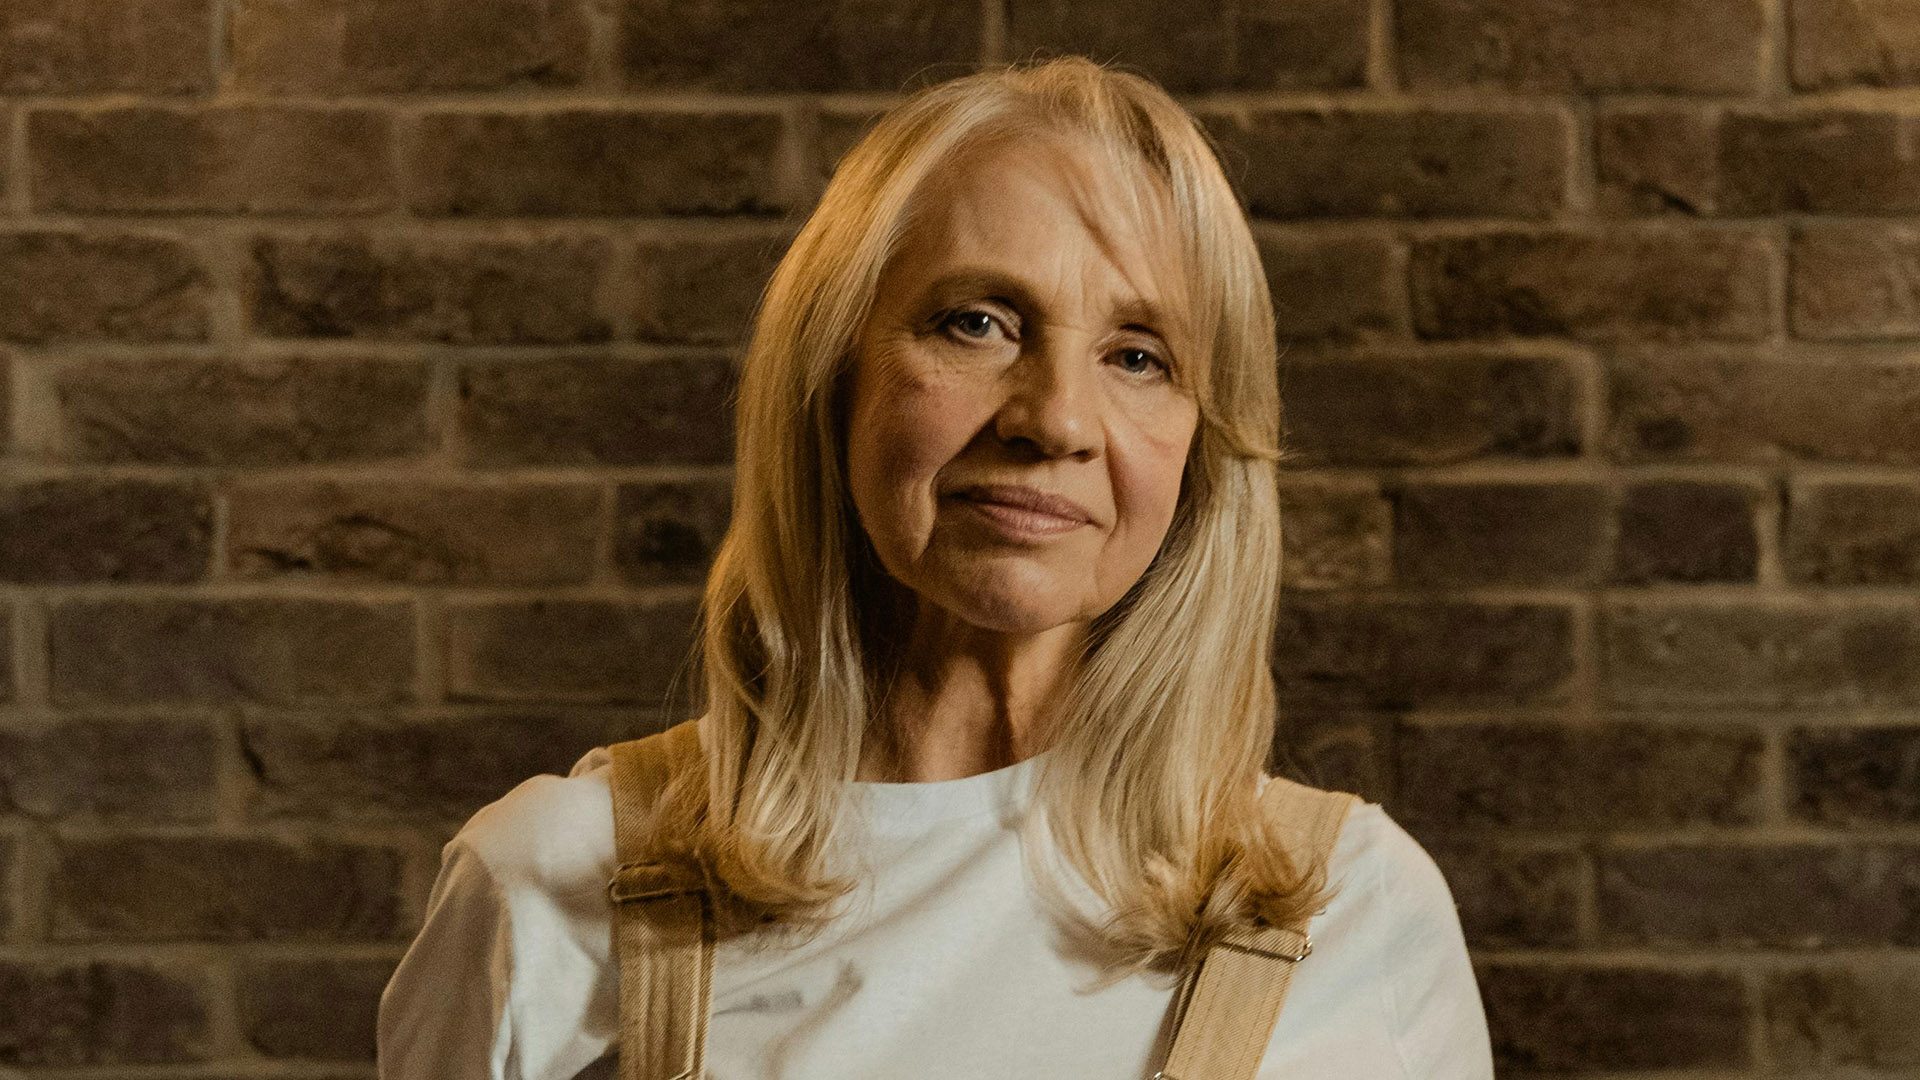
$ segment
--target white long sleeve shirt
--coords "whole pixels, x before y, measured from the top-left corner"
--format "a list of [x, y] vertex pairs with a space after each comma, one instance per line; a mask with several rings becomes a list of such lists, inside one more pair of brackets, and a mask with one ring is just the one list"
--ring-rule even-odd
[[[1016, 830], [1040, 758], [954, 781], [856, 784], [849, 812], [865, 812], [864, 880], [859, 905], [815, 941], [794, 949], [754, 950], [723, 940], [716, 949], [708, 1056], [709, 1080], [977, 1079], [1144, 1080], [1164, 1061], [1175, 978], [1143, 974], [1085, 993], [1097, 970], [1065, 946], [1029, 883]], [[421, 929], [382, 994], [378, 1020], [378, 1074], [381, 1080], [569, 1080], [612, 1076], [620, 1019], [607, 883], [616, 865], [607, 749], [581, 757], [568, 776], [536, 775], [475, 814], [446, 846]], [[1348, 817], [1329, 866], [1340, 891], [1308, 926], [1314, 951], [1294, 969], [1290, 991], [1259, 1071], [1260, 1080], [1492, 1080], [1486, 1021], [1450, 889], [1429, 854], [1376, 803], [1362, 803]]]

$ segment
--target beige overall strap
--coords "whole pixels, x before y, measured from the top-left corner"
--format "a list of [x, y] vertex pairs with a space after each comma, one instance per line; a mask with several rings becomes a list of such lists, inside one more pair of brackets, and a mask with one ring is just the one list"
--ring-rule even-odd
[[649, 830], [654, 804], [670, 777], [679, 770], [703, 768], [696, 721], [687, 720], [653, 736], [610, 744], [616, 849], [620, 865], [607, 887], [613, 910], [613, 942], [619, 965], [620, 1011], [619, 1080], [697, 1080], [704, 1075], [707, 1029], [710, 1016], [714, 943], [704, 880], [696, 873], [650, 860]]
[[[1183, 1001], [1176, 1003], [1175, 1037], [1167, 1062], [1154, 1080], [1254, 1080], [1289, 987], [1294, 964], [1312, 953], [1305, 918], [1288, 927], [1263, 926], [1234, 930], [1209, 949], [1190, 990], [1183, 984]], [[1353, 793], [1321, 790], [1276, 776], [1268, 782], [1262, 796], [1264, 814], [1279, 823], [1288, 850], [1303, 867], [1325, 866], [1348, 813], [1361, 800]]]

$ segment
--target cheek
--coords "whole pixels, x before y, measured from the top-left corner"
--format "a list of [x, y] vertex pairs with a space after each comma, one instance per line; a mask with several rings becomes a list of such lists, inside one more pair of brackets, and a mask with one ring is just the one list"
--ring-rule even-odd
[[968, 444], [971, 412], [964, 389], [929, 376], [916, 376], [906, 365], [882, 360], [863, 371], [864, 381], [856, 382], [849, 422], [850, 470], [857, 495], [865, 509], [887, 517], [876, 532], [920, 531], [929, 524], [935, 508], [935, 476]]
[[1124, 541], [1157, 551], [1177, 505], [1194, 428], [1194, 412], [1174, 411], [1132, 428], [1123, 444], [1117, 442], [1112, 451], [1112, 480]]

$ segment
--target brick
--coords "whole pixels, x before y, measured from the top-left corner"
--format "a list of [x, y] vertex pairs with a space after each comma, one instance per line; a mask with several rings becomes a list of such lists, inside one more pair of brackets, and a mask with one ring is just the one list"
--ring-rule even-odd
[[1794, 459], [1907, 464], [1920, 463], [1920, 367], [1903, 358], [1860, 355], [1765, 357], [1737, 355], [1638, 355], [1610, 356], [1607, 449], [1616, 461], [1687, 460], [1763, 463]]
[[1719, 178], [1717, 125], [1703, 109], [1602, 108], [1595, 116], [1595, 153], [1598, 182], [1597, 205], [1602, 211], [1615, 214], [1681, 214], [1698, 216], [1716, 213]]
[[1756, 518], [1757, 504], [1767, 496], [1765, 490], [1755, 485], [1729, 482], [1673, 480], [1634, 484], [1624, 492], [1619, 510], [1612, 583], [1638, 585], [1655, 583], [1754, 582], [1758, 574], [1759, 542]]
[[585, 583], [592, 577], [599, 522], [600, 492], [584, 485], [522, 484], [510, 487], [327, 481], [238, 484], [228, 491], [229, 515], [225, 569], [240, 578], [314, 577], [440, 584], [548, 585]]
[[1572, 668], [1572, 612], [1567, 608], [1549, 605], [1430, 600], [1358, 600], [1293, 593], [1282, 605], [1273, 659], [1276, 681], [1283, 702], [1357, 704], [1380, 708], [1406, 708], [1417, 704], [1466, 706], [1553, 701], [1562, 697]]
[[682, 241], [676, 240], [642, 241], [637, 249], [638, 281], [632, 294], [635, 335], [643, 341], [702, 344], [733, 344], [744, 341], [760, 297], [788, 243], [787, 237], [752, 236]]
[[1433, 482], [1404, 484], [1393, 491], [1394, 576], [1401, 583], [1427, 585], [1524, 585], [1589, 584], [1599, 579], [1608, 552], [1606, 522], [1611, 510], [1608, 490], [1596, 484], [1499, 482]]
[[1283, 552], [1282, 573], [1284, 587], [1305, 590], [1345, 588], [1386, 584], [1391, 578], [1392, 512], [1388, 502], [1373, 485], [1332, 482], [1287, 481], [1280, 486]]
[[187, 245], [173, 238], [154, 235], [81, 233], [60, 231], [0, 232], [0, 338], [29, 342], [93, 340], [148, 342], [205, 340], [208, 330], [211, 284], [201, 261]]
[[201, 722], [148, 718], [117, 720], [74, 718], [42, 726], [0, 727], [0, 809], [46, 820], [67, 819], [83, 815], [148, 822], [208, 822], [216, 809], [219, 748], [211, 729]]
[[963, 73], [982, 56], [982, 33], [976, 10], [935, 0], [910, 0], [882, 5], [867, 3], [789, 4], [759, 0], [721, 0], [692, 7], [667, 0], [622, 0], [616, 7], [621, 29], [618, 58], [627, 86], [692, 88], [747, 92], [864, 91], [897, 92], [909, 89], [910, 79], [923, 83]]
[[1456, 826], [1612, 830], [1697, 824], [1751, 825], [1759, 819], [1758, 786], [1762, 741], [1757, 730], [1734, 727], [1697, 728], [1634, 722], [1578, 724], [1550, 720], [1497, 723], [1402, 724], [1395, 741], [1397, 812], [1409, 820]]
[[1789, 808], [1796, 817], [1824, 825], [1854, 826], [1887, 823], [1920, 823], [1920, 727], [1879, 726], [1794, 729], [1788, 733], [1785, 748]]
[[1837, 225], [1795, 229], [1789, 248], [1790, 265], [1789, 282], [1791, 327], [1795, 336], [1816, 339], [1866, 339], [1920, 335], [1920, 229], [1890, 221], [1869, 226]]
[[457, 344], [554, 344], [608, 341], [611, 329], [594, 301], [608, 270], [609, 245], [600, 239], [483, 240], [452, 237], [417, 238], [356, 234], [312, 237], [260, 237], [252, 245], [248, 300], [255, 329], [268, 336], [430, 341]]
[[622, 484], [616, 490], [612, 562], [623, 581], [633, 585], [696, 584], [704, 582], [731, 520], [732, 484], [727, 480], [709, 481], [670, 481]]
[[1382, 802], [1390, 797], [1386, 745], [1391, 733], [1387, 719], [1363, 711], [1329, 710], [1289, 710], [1278, 729], [1267, 767], [1269, 772], [1325, 789], [1353, 792], [1372, 802]]
[[634, 715], [603, 717], [563, 714], [394, 718], [340, 714], [321, 717], [244, 717], [240, 746], [253, 778], [247, 813], [254, 818], [367, 821], [462, 821], [530, 776], [545, 773], [565, 775], [579, 757], [594, 747], [650, 733], [658, 724]]
[[0, 0], [0, 93], [78, 93], [123, 91], [150, 94], [174, 94], [210, 91], [216, 82], [208, 40], [212, 25], [212, 0], [125, 0], [105, 5], [93, 0]]
[[1742, 1067], [1750, 1064], [1748, 1011], [1741, 979], [1733, 973], [1710, 971], [1664, 971], [1656, 968], [1553, 965], [1540, 966], [1505, 963], [1475, 967], [1487, 1016], [1496, 1070], [1501, 1076], [1631, 1069]]
[[1879, 86], [1910, 86], [1920, 82], [1920, 12], [1912, 0], [1791, 0], [1790, 64], [1795, 86], [1809, 90], [1852, 84]]
[[1601, 342], [1626, 338], [1751, 340], [1767, 336], [1778, 322], [1771, 283], [1776, 257], [1768, 237], [1758, 232], [1623, 225], [1604, 231], [1502, 232], [1429, 238], [1413, 244], [1410, 272], [1416, 329], [1425, 337], [1452, 338], [1494, 335], [1557, 335]]
[[372, 604], [293, 598], [194, 599], [157, 597], [136, 599], [74, 599], [54, 605], [48, 613], [49, 682], [52, 699], [58, 704], [135, 703], [388, 704], [412, 698], [414, 639], [413, 612], [405, 602]]
[[447, 696], [453, 700], [527, 700], [660, 705], [677, 678], [685, 691], [685, 671], [695, 640], [696, 613], [691, 602], [677, 600], [642, 606], [591, 601], [539, 600], [449, 606]]
[[1380, 236], [1283, 235], [1264, 230], [1256, 236], [1272, 300], [1278, 335], [1282, 340], [1348, 342], [1404, 337], [1408, 332], [1403, 272], [1394, 244]]
[[83, 359], [58, 365], [47, 372], [64, 457], [91, 463], [244, 466], [369, 462], [423, 455], [435, 445], [426, 416], [430, 366], [417, 359], [335, 358], [252, 358], [242, 361], [162, 357], [135, 359]]
[[1789, 213], [1910, 213], [1920, 210], [1920, 163], [1911, 150], [1920, 133], [1916, 118], [1889, 113], [1825, 108], [1774, 114], [1729, 113], [1721, 122], [1720, 168], [1722, 177], [1719, 205], [1724, 212], [1755, 215]]
[[95, 582], [190, 582], [204, 579], [209, 565], [213, 511], [211, 494], [202, 484], [102, 477], [40, 480], [0, 486], [0, 581], [37, 584]]
[[1245, 127], [1221, 122], [1210, 126], [1235, 160], [1246, 162], [1241, 182], [1251, 214], [1277, 218], [1364, 216], [1481, 216], [1541, 218], [1562, 205], [1572, 136], [1561, 113], [1538, 110], [1496, 110], [1260, 109]]
[[367, 94], [573, 86], [583, 82], [588, 66], [591, 31], [580, 0], [241, 0], [233, 9], [228, 39], [235, 85], [248, 91], [318, 94]]
[[1273, 0], [1238, 6], [1218, 0], [1173, 7], [1144, 0], [1052, 0], [1047, 2], [1009, 5], [1009, 52], [1024, 57], [1073, 53], [1119, 63], [1144, 74], [1176, 94], [1210, 91], [1361, 87], [1365, 84], [1368, 29], [1368, 7], [1357, 0]]
[[1236, 8], [1239, 25], [1236, 46], [1239, 86], [1246, 89], [1355, 88], [1365, 86], [1370, 14], [1368, 5], [1357, 0], [1267, 0], [1257, 3], [1240, 3]]
[[[31, 197], [28, 193], [28, 171], [16, 157], [22, 156], [11, 151], [0, 165], [0, 194], [6, 194], [10, 200]], [[6, 138], [10, 147], [18, 145], [24, 141], [23, 131], [27, 123], [25, 110], [10, 107], [0, 111], [0, 137]], [[14, 216], [10, 211], [8, 216]]]
[[1648, 849], [1604, 851], [1597, 856], [1597, 909], [1601, 938], [1609, 944], [1749, 946], [1792, 948], [1920, 945], [1920, 845], [1865, 843], [1854, 846], [1799, 844], [1752, 846], [1689, 844]]
[[1836, 1076], [1855, 1069], [1912, 1070], [1920, 1066], [1920, 1027], [1913, 1024], [1913, 1003], [1920, 998], [1920, 968], [1907, 961], [1898, 967], [1829, 965], [1770, 971], [1765, 977], [1762, 1001], [1762, 1022], [1775, 1063], [1813, 1075]]
[[[0, 604], [0, 655], [12, 656], [14, 647], [13, 620], [14, 606], [10, 603]], [[0, 701], [12, 700], [16, 692], [11, 664], [0, 665]]]
[[93, 213], [365, 213], [385, 210], [395, 202], [389, 144], [391, 124], [386, 114], [372, 110], [243, 105], [191, 109], [147, 106], [65, 111], [35, 111], [29, 115], [27, 139], [32, 203], [36, 210]]
[[48, 883], [52, 938], [57, 941], [299, 941], [392, 939], [400, 929], [397, 898], [403, 859], [394, 849], [324, 842], [291, 843], [267, 838], [228, 836], [143, 836], [67, 840], [59, 844]]
[[809, 147], [814, 168], [813, 175], [815, 200], [844, 156], [860, 138], [867, 134], [883, 114], [882, 110], [868, 108], [850, 112], [833, 109], [822, 105], [815, 119], [813, 136]]
[[781, 123], [778, 115], [746, 113], [690, 113], [567, 109], [529, 113], [434, 113], [422, 117], [411, 164], [411, 207], [420, 214], [465, 216], [670, 215], [772, 213], [784, 209], [777, 176]]
[[380, 994], [395, 965], [385, 960], [289, 960], [242, 963], [237, 974], [241, 1031], [249, 1044], [266, 1057], [371, 1062], [375, 1059], [375, 1032]]
[[203, 977], [181, 969], [126, 962], [81, 962], [49, 963], [0, 958], [0, 999], [9, 1006], [0, 1012], [0, 1066], [53, 1067], [182, 1063], [208, 1060], [211, 1054], [209, 989]]
[[[354, 1072], [352, 1066], [342, 1065], [339, 1071], [327, 1072], [302, 1072], [301, 1076], [307, 1080], [359, 1080], [360, 1074]], [[207, 1072], [196, 1074], [194, 1080], [256, 1080], [255, 1074], [236, 1072]]]
[[1843, 605], [1812, 601], [1746, 602], [1708, 607], [1677, 603], [1616, 603], [1602, 610], [1599, 635], [1603, 656], [1603, 690], [1615, 704], [1664, 707], [1711, 706], [1766, 708], [1920, 704], [1920, 610], [1878, 605]]
[[460, 425], [471, 463], [482, 465], [559, 464], [726, 464], [733, 453], [733, 392], [737, 375], [729, 357], [684, 356], [652, 359], [579, 358], [468, 364], [460, 368]]
[[1565, 92], [1654, 91], [1739, 94], [1755, 92], [1759, 78], [1764, 17], [1760, 0], [1607, 0], [1578, 4], [1542, 4], [1525, 0], [1404, 0], [1396, 7], [1395, 18], [1403, 82], [1411, 88], [1482, 87]]
[[1469, 949], [1509, 947], [1570, 947], [1578, 943], [1578, 899], [1584, 889], [1580, 855], [1569, 851], [1504, 849], [1484, 844], [1433, 843], [1427, 847], [1451, 889]]
[[1920, 585], [1920, 485], [1891, 483], [1836, 483], [1804, 481], [1793, 486], [1787, 511], [1781, 563], [1790, 581], [1832, 585]]
[[1506, 357], [1490, 355], [1410, 355], [1322, 356], [1282, 358], [1280, 380], [1286, 448], [1295, 464], [1386, 465], [1436, 465], [1488, 458], [1540, 459], [1574, 456], [1581, 448], [1578, 377], [1570, 363], [1548, 357]]
[[[1130, 65], [1175, 94], [1258, 87], [1274, 74], [1235, 63], [1233, 46], [1237, 28], [1233, 10], [1225, 0], [1204, 0], [1176, 6], [1144, 0], [1052, 0], [1007, 5], [1008, 52], [1015, 56], [1045, 58], [1067, 53], [1108, 59]], [[1346, 57], [1345, 86], [1364, 76], [1364, 12], [1358, 25], [1345, 28], [1358, 42], [1332, 42], [1360, 46], [1357, 66], [1352, 56]], [[1284, 67], [1277, 82], [1287, 86]]]

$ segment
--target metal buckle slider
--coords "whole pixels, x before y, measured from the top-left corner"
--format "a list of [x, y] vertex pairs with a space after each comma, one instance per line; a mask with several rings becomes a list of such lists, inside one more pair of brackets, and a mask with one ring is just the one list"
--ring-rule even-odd
[[1278, 952], [1231, 940], [1222, 940], [1217, 943], [1225, 947], [1248, 953], [1297, 962], [1311, 954], [1312, 942], [1310, 936], [1302, 935], [1302, 943], [1297, 953]]

